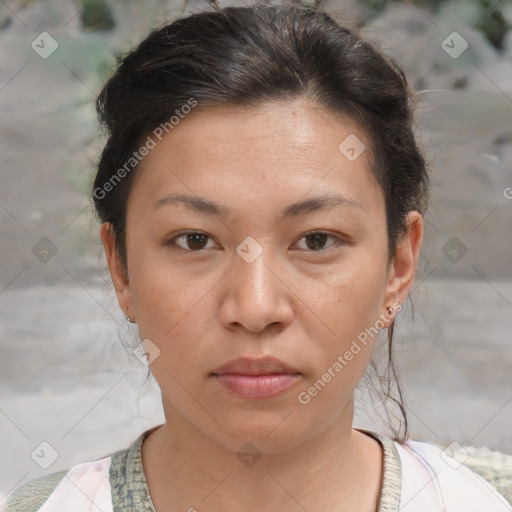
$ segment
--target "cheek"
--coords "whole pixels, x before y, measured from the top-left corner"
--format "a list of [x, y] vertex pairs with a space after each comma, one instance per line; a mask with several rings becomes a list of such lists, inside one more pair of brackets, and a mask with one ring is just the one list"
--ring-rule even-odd
[[[352, 389], [363, 375], [368, 365], [382, 325], [380, 321], [382, 303], [385, 291], [385, 263], [376, 258], [368, 257], [366, 251], [345, 260], [343, 265], [331, 269], [324, 279], [311, 281], [309, 295], [312, 300], [316, 300], [313, 310], [318, 312], [319, 321], [314, 320], [304, 327], [308, 332], [309, 349], [316, 371], [311, 381], [321, 379], [323, 383], [329, 382], [328, 387], [333, 390]], [[337, 400], [335, 391], [329, 399]], [[325, 398], [331, 393], [325, 392]]]
[[211, 326], [211, 312], [205, 310], [208, 304], [208, 290], [213, 288], [217, 280], [215, 276], [197, 275], [192, 278], [191, 275], [168, 264], [159, 252], [145, 251], [131, 260], [132, 268], [130, 272], [130, 288], [136, 313], [141, 339], [150, 339], [160, 350], [159, 358], [152, 366], [152, 370], [158, 380], [160, 374], [167, 383], [171, 375], [191, 373], [191, 369], [197, 364], [201, 357], [202, 343]]
[[356, 250], [339, 264], [329, 269], [322, 278], [315, 276], [310, 283], [311, 288], [310, 297], [318, 303], [316, 307], [325, 318], [338, 338], [344, 338], [348, 335], [355, 335], [359, 331], [373, 324], [378, 318], [381, 310], [386, 284], [386, 264], [381, 258], [373, 257], [370, 251], [366, 250]]
[[132, 294], [141, 336], [152, 338], [159, 343], [167, 343], [178, 338], [185, 337], [190, 340], [195, 338], [194, 330], [199, 324], [198, 319], [202, 308], [201, 299], [204, 294], [201, 287], [195, 287], [193, 282], [184, 281], [177, 276], [159, 273], [155, 270], [145, 275], [139, 275], [137, 280], [132, 283]]
[[[337, 286], [331, 285], [329, 297], [324, 303], [322, 323], [330, 328], [322, 330], [323, 335], [319, 337], [317, 332], [309, 331], [303, 353], [308, 353], [312, 371], [299, 391], [297, 401], [309, 410], [311, 414], [313, 410], [324, 411], [320, 414], [334, 417], [346, 404], [358, 383], [365, 373], [372, 357], [374, 347], [380, 331], [376, 325], [380, 312], [376, 298], [380, 293], [377, 280], [366, 279], [366, 286], [362, 286], [360, 280], [347, 277], [336, 282]], [[311, 324], [305, 329], [311, 329]]]
[[183, 272], [179, 272], [174, 268], [166, 254], [165, 248], [155, 247], [148, 247], [142, 236], [138, 237], [134, 236], [127, 245], [129, 253], [128, 264], [128, 269], [130, 284], [130, 291], [142, 336], [160, 338], [167, 332], [193, 307], [194, 301], [193, 290], [194, 286]]

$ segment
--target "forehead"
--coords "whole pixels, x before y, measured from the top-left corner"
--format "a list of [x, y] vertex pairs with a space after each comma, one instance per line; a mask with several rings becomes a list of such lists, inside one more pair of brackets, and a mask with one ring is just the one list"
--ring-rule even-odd
[[[129, 202], [139, 206], [153, 204], [167, 194], [178, 192], [196, 196], [218, 198], [220, 203], [247, 207], [247, 199], [251, 197], [253, 206], [281, 209], [283, 204], [293, 203], [310, 195], [316, 196], [340, 192], [367, 206], [379, 208], [382, 194], [370, 171], [371, 142], [363, 130], [351, 119], [330, 113], [302, 99], [286, 102], [268, 103], [256, 108], [244, 109], [233, 107], [210, 107], [193, 111], [159, 139], [152, 135], [155, 145], [141, 161], [133, 181]], [[346, 153], [347, 139], [360, 155], [352, 159], [353, 153]]]

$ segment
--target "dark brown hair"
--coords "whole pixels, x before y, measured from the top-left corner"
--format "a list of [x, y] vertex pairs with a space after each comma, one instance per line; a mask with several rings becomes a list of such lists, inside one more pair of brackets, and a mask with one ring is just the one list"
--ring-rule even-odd
[[[156, 127], [167, 122], [193, 99], [197, 104], [196, 110], [213, 106], [226, 105], [247, 108], [257, 107], [264, 102], [302, 98], [333, 113], [348, 116], [360, 125], [371, 140], [371, 170], [385, 196], [389, 262], [393, 258], [399, 241], [406, 228], [406, 214], [414, 209], [424, 215], [427, 206], [429, 187], [426, 163], [413, 134], [413, 101], [404, 72], [396, 62], [350, 28], [317, 8], [285, 1], [282, 5], [262, 4], [244, 7], [217, 8], [178, 19], [150, 33], [135, 49], [119, 60], [117, 69], [97, 97], [97, 113], [108, 138], [100, 159], [91, 195], [100, 221], [112, 223], [117, 250], [127, 271], [125, 224], [127, 199], [136, 169], [133, 153]], [[396, 378], [391, 353], [394, 322], [388, 330], [388, 367]], [[407, 420], [399, 386], [399, 399], [395, 400], [402, 412], [407, 436]]]

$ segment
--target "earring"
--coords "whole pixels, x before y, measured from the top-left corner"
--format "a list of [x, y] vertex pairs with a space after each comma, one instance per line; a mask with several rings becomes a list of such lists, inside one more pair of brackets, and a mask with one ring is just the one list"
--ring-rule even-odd
[[392, 315], [394, 312], [394, 308], [391, 306], [389, 306], [386, 308], [388, 315]]
[[131, 323], [136, 323], [136, 322], [132, 320], [129, 316], [125, 314], [126, 315], [124, 315], [127, 321]]

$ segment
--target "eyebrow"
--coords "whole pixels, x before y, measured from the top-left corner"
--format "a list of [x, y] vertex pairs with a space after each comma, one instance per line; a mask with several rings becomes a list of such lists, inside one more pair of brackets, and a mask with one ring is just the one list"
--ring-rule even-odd
[[[288, 205], [281, 212], [282, 217], [294, 217], [321, 210], [330, 209], [341, 206], [364, 210], [363, 206], [356, 200], [337, 195], [323, 195]], [[165, 196], [154, 203], [153, 209], [157, 209], [165, 205], [174, 205], [181, 204], [193, 211], [205, 214], [227, 218], [232, 214], [232, 210], [225, 206], [209, 200], [195, 196], [171, 193]]]

